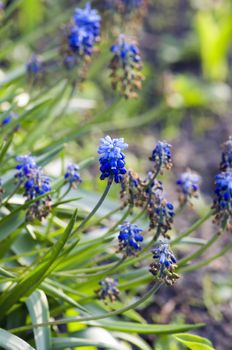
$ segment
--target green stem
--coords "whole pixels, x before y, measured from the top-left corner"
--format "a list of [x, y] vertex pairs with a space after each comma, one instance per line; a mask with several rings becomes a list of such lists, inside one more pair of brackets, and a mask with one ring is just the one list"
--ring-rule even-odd
[[[92, 222], [91, 221], [91, 226], [95, 226], [99, 224], [104, 220], [107, 219], [121, 210], [122, 210], [122, 209], [121, 205], [120, 207], [118, 207], [115, 209], [111, 211], [105, 215], [99, 218]], [[89, 224], [87, 227], [90, 226]]]
[[115, 263], [111, 264], [113, 265], [111, 266], [106, 269], [102, 271], [99, 271], [95, 273], [85, 274], [76, 275], [77, 278], [86, 278], [99, 276], [107, 274], [110, 272], [115, 271], [117, 268], [118, 267], [125, 261], [126, 257], [127, 256], [123, 256], [120, 260]]
[[100, 207], [104, 201], [111, 187], [113, 180], [113, 179], [114, 178], [110, 177], [107, 184], [105, 189], [102, 195], [99, 200], [95, 206], [92, 210], [86, 217], [73, 232], [73, 234], [78, 232], [83, 229], [86, 224], [92, 217], [97, 211]]
[[146, 294], [145, 292], [144, 296], [135, 302], [129, 305], [111, 312], [100, 314], [102, 315], [83, 317], [72, 317], [65, 319], [60, 319], [60, 320], [37, 324], [24, 326], [22, 327], [16, 328], [9, 330], [10, 332], [15, 333], [28, 330], [35, 328], [42, 327], [50, 325], [60, 325], [70, 323], [91, 321], [103, 319], [122, 314], [132, 309], [134, 309], [142, 304], [153, 295], [158, 291], [162, 284], [163, 283], [156, 283]]
[[228, 251], [232, 249], [232, 243], [229, 243], [229, 244], [225, 246], [226, 247], [219, 252], [219, 253], [208, 259], [203, 261], [203, 262], [193, 265], [192, 266], [181, 269], [180, 268], [180, 272], [190, 272], [198, 269], [209, 264], [210, 263], [215, 260], [222, 256]]
[[183, 259], [179, 261], [178, 266], [179, 267], [186, 265], [186, 263], [196, 258], [201, 255], [212, 245], [216, 242], [221, 235], [221, 231], [220, 231], [213, 235], [213, 236], [204, 246], [200, 248], [192, 254]]
[[207, 214], [198, 220], [190, 227], [179, 235], [176, 239], [172, 240], [171, 243], [172, 246], [177, 244], [178, 243], [184, 238], [189, 235], [196, 230], [206, 221], [212, 216], [213, 212], [211, 209]]
[[117, 229], [119, 225], [123, 223], [130, 213], [132, 208], [132, 206], [129, 206], [127, 210], [124, 214], [121, 219], [116, 222], [115, 225], [106, 232], [103, 237], [104, 238], [111, 234], [112, 233], [114, 233], [116, 229]]

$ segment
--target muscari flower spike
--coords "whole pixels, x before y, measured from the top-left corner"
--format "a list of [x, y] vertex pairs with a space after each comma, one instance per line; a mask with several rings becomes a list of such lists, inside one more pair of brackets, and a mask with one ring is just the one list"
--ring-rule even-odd
[[[37, 165], [34, 157], [30, 156], [20, 156], [16, 158], [17, 164], [16, 168], [18, 171], [15, 176], [19, 185], [24, 187], [24, 195], [27, 201], [32, 200], [51, 191], [51, 187], [50, 180], [43, 172], [41, 168]], [[37, 218], [37, 219], [41, 220], [49, 214], [51, 206], [51, 198], [49, 194], [43, 198], [36, 200], [33, 204], [29, 206], [26, 216], [29, 221], [32, 221]]]
[[26, 66], [27, 73], [30, 79], [31, 78], [33, 80], [37, 80], [42, 71], [42, 65], [38, 58], [34, 53], [31, 58], [28, 62]]
[[123, 251], [125, 254], [125, 256], [135, 255], [141, 248], [140, 244], [143, 240], [143, 237], [141, 233], [143, 229], [139, 228], [136, 224], [131, 224], [127, 222], [123, 223], [125, 224], [119, 226], [120, 230], [118, 237], [119, 243], [119, 251]]
[[172, 160], [171, 145], [169, 144], [165, 141], [159, 141], [155, 147], [150, 158], [149, 157], [150, 161], [154, 162], [154, 166], [157, 171], [161, 171], [165, 168], [168, 170], [170, 170], [172, 166]]
[[162, 191], [163, 189], [161, 182], [153, 179], [153, 173], [150, 171], [145, 179], [141, 179], [137, 173], [131, 170], [129, 170], [122, 180], [121, 185], [120, 198], [122, 201], [124, 206], [130, 205], [132, 207], [138, 207], [143, 208], [145, 205], [148, 206], [152, 198], [152, 193], [155, 191]]
[[80, 177], [79, 169], [78, 165], [72, 163], [67, 166], [67, 169], [64, 176], [65, 181], [67, 181], [70, 185], [74, 186], [74, 187], [82, 182], [81, 175]]
[[224, 144], [223, 142], [222, 149], [222, 157], [220, 165], [220, 169], [221, 171], [225, 171], [231, 169], [232, 169], [232, 137], [230, 137]]
[[123, 138], [117, 138], [113, 139], [109, 136], [100, 139], [100, 145], [98, 149], [98, 153], [100, 154], [99, 163], [100, 161], [100, 168], [101, 174], [100, 179], [103, 180], [110, 177], [117, 183], [119, 183], [122, 181], [123, 177], [126, 173], [125, 162], [125, 154], [121, 151], [125, 149], [129, 146], [125, 143]]
[[152, 193], [150, 202], [148, 203], [148, 207], [147, 209], [150, 220], [150, 230], [156, 228], [158, 237], [161, 233], [164, 237], [169, 238], [169, 236], [167, 233], [172, 227], [173, 220], [175, 215], [174, 205], [163, 197], [162, 192], [159, 190]]
[[64, 64], [68, 69], [72, 69], [76, 64], [78, 59], [81, 58], [88, 60], [91, 55], [92, 55], [95, 43], [99, 40], [100, 36], [101, 26], [101, 16], [99, 15], [97, 10], [91, 8], [90, 3], [87, 3], [85, 8], [83, 9], [78, 8], [75, 10], [72, 23], [69, 28], [66, 28], [66, 32], [65, 34], [66, 38], [65, 47], [62, 51], [64, 58]]
[[109, 67], [111, 71], [111, 75], [110, 73], [112, 88], [115, 90], [119, 90], [124, 98], [134, 98], [138, 97], [138, 90], [140, 90], [142, 85], [142, 81], [144, 78], [142, 74], [142, 63], [139, 50], [137, 45], [128, 42], [123, 34], [121, 34], [118, 39], [117, 43], [111, 47], [111, 52], [113, 53], [113, 57], [110, 62]]
[[96, 292], [99, 298], [100, 299], [105, 301], [108, 299], [112, 302], [113, 302], [119, 299], [119, 295], [120, 293], [118, 287], [118, 281], [119, 280], [108, 277], [103, 280], [99, 282], [99, 284], [101, 287]]
[[192, 197], [198, 198], [199, 194], [199, 190], [200, 180], [201, 182], [200, 176], [196, 173], [190, 170], [187, 170], [187, 171], [181, 174], [179, 178], [176, 182], [177, 186], [178, 186], [179, 198], [180, 203], [183, 204], [190, 201]]
[[174, 284], [179, 277], [179, 275], [175, 273], [175, 270], [177, 266], [176, 263], [176, 259], [173, 253], [169, 248], [169, 244], [165, 241], [160, 240], [157, 243], [153, 250], [152, 250], [154, 262], [150, 264], [150, 269], [149, 271], [160, 280], [164, 282], [168, 285], [170, 285]]
[[232, 231], [232, 170], [227, 170], [227, 171], [219, 173], [219, 174], [215, 176], [215, 196], [214, 200], [213, 209], [215, 209], [215, 221], [217, 224], [222, 226], [223, 229], [226, 225], [226, 228], [230, 231]]

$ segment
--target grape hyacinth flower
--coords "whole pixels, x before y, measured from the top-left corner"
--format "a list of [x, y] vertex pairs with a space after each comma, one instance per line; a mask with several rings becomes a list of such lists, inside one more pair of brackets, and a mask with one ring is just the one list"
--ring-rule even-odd
[[27, 72], [29, 76], [29, 78], [34, 79], [32, 80], [37, 80], [42, 70], [42, 65], [38, 58], [34, 53], [31, 58], [27, 64], [26, 67]]
[[173, 204], [165, 199], [160, 192], [161, 191], [157, 192], [152, 193], [150, 202], [148, 204], [148, 213], [150, 220], [150, 229], [154, 229], [154, 227], [157, 231], [156, 233], [157, 239], [161, 233], [164, 237], [169, 238], [168, 234], [167, 233], [172, 227], [173, 219], [175, 215], [175, 212]]
[[226, 228], [230, 231], [232, 231], [232, 170], [227, 170], [227, 171], [219, 173], [215, 178], [215, 197], [213, 207], [214, 210], [215, 208], [215, 221], [217, 224], [222, 226], [223, 229], [226, 225]]
[[144, 241], [143, 240], [143, 237], [141, 233], [143, 229], [139, 228], [136, 224], [131, 224], [127, 222], [125, 222], [125, 223], [119, 226], [120, 230], [118, 237], [119, 243], [119, 251], [123, 251], [125, 252], [125, 256], [135, 255], [140, 249], [141, 251], [140, 242]]
[[172, 157], [171, 148], [172, 146], [165, 141], [159, 141], [155, 147], [150, 158], [149, 157], [150, 161], [154, 162], [154, 166], [157, 172], [163, 172], [161, 171], [165, 168], [168, 170], [170, 170], [172, 166]]
[[232, 138], [230, 137], [224, 144], [223, 142], [222, 149], [223, 149], [222, 153], [222, 157], [220, 165], [220, 169], [221, 171], [225, 171], [231, 169], [232, 169]]
[[119, 138], [113, 139], [109, 136], [100, 139], [100, 145], [98, 149], [98, 153], [100, 154], [99, 163], [100, 161], [100, 168], [101, 174], [100, 179], [103, 180], [106, 178], [112, 178], [116, 183], [120, 183], [124, 177], [122, 176], [126, 174], [125, 161], [125, 154], [121, 151], [125, 149], [129, 146], [125, 143], [123, 138]]
[[117, 43], [112, 46], [111, 51], [113, 54], [109, 67], [111, 71], [111, 75], [110, 73], [112, 88], [115, 90], [119, 90], [124, 98], [134, 98], [138, 97], [137, 91], [141, 89], [143, 77], [142, 72], [142, 63], [139, 50], [136, 44], [128, 43], [125, 37], [122, 33], [118, 39]]
[[78, 165], [72, 163], [68, 165], [67, 168], [66, 172], [64, 176], [65, 181], [67, 181], [70, 185], [74, 186], [74, 187], [82, 182], [82, 181], [81, 177], [79, 173], [79, 169]]
[[99, 15], [97, 10], [91, 8], [91, 4], [87, 3], [85, 9], [78, 8], [74, 11], [73, 20], [70, 26], [66, 28], [64, 48], [61, 50], [64, 58], [64, 64], [68, 69], [72, 69], [76, 64], [79, 58], [88, 61], [90, 56], [92, 55], [95, 43], [99, 40], [100, 36], [101, 26], [101, 16]]
[[119, 299], [119, 295], [120, 293], [118, 288], [118, 281], [119, 280], [108, 277], [103, 280], [99, 282], [99, 284], [101, 287], [100, 289], [96, 291], [97, 294], [100, 299], [105, 301], [107, 298], [112, 302], [113, 302]]
[[176, 259], [173, 253], [169, 248], [169, 244], [165, 241], [160, 240], [157, 243], [153, 250], [152, 250], [154, 262], [150, 264], [150, 272], [160, 280], [164, 282], [168, 285], [170, 285], [174, 284], [179, 277], [179, 275], [175, 273], [175, 270], [177, 266], [176, 263]]
[[[36, 164], [34, 157], [28, 156], [20, 156], [16, 158], [17, 163], [16, 170], [18, 170], [15, 176], [19, 185], [22, 186], [23, 184], [24, 192], [24, 196], [26, 197], [26, 201], [32, 200], [51, 191], [51, 187], [50, 180], [43, 172], [41, 168]], [[26, 216], [29, 221], [32, 221], [37, 218], [37, 219], [41, 220], [49, 214], [51, 206], [51, 198], [49, 194], [43, 198], [36, 200], [33, 204], [29, 206]]]
[[0, 126], [3, 127], [6, 125], [10, 124], [12, 120], [12, 119], [16, 119], [18, 118], [18, 114], [17, 114], [13, 112], [9, 112], [2, 120]]
[[180, 203], [183, 204], [189, 202], [192, 197], [193, 197], [197, 198], [199, 195], [199, 191], [200, 177], [197, 173], [190, 171], [192, 170], [187, 170], [187, 171], [181, 174], [179, 178], [176, 182], [177, 186], [178, 186], [179, 198]]
[[146, 207], [150, 204], [154, 192], [163, 192], [162, 182], [152, 179], [153, 173], [149, 172], [147, 177], [143, 181], [135, 171], [129, 170], [122, 180], [121, 185], [120, 197], [122, 201], [124, 206], [127, 206], [128, 204], [133, 207], [138, 207], [142, 208]]

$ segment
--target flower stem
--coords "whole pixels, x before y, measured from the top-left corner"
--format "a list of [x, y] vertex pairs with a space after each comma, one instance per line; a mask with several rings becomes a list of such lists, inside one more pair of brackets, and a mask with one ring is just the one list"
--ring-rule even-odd
[[221, 231], [218, 231], [217, 233], [213, 235], [213, 236], [204, 246], [200, 248], [196, 251], [190, 255], [183, 259], [179, 261], [178, 266], [179, 267], [186, 265], [186, 263], [196, 258], [201, 255], [212, 245], [216, 242], [221, 235]]
[[155, 284], [154, 285], [148, 292], [144, 294], [142, 298], [131, 304], [122, 308], [120, 308], [111, 312], [101, 314], [96, 316], [78, 317], [71, 317], [54, 321], [43, 323], [31, 325], [24, 326], [17, 328], [11, 329], [10, 332], [13, 333], [17, 333], [23, 331], [29, 330], [35, 328], [42, 327], [50, 325], [60, 325], [70, 323], [91, 321], [103, 319], [125, 313], [126, 312], [132, 309], [134, 309], [142, 304], [153, 295], [158, 291], [162, 284], [160, 282]]
[[210, 263], [215, 260], [222, 256], [228, 251], [232, 249], [232, 243], [229, 243], [217, 254], [210, 258], [199, 263], [188, 267], [184, 267], [184, 268], [179, 270], [182, 272], [190, 272], [198, 269], [209, 264]]
[[206, 221], [212, 216], [213, 212], [211, 209], [207, 214], [198, 220], [191, 226], [186, 230], [180, 234], [177, 238], [171, 241], [171, 245], [175, 245], [181, 241], [184, 238], [189, 235], [196, 230]]
[[92, 210], [86, 217], [73, 232], [73, 234], [78, 232], [83, 229], [87, 222], [90, 220], [100, 207], [104, 201], [111, 187], [113, 180], [113, 179], [114, 178], [110, 177], [107, 184], [105, 189], [102, 195], [99, 200], [95, 206]]

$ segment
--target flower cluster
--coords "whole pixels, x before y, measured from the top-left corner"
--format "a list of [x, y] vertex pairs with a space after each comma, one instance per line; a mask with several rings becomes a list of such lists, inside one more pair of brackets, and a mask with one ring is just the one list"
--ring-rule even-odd
[[223, 171], [225, 171], [231, 169], [232, 169], [232, 138], [230, 137], [224, 144], [223, 142], [222, 149], [223, 149], [222, 153], [222, 157], [220, 165], [220, 169]]
[[172, 160], [171, 145], [169, 144], [165, 141], [159, 141], [155, 147], [150, 158], [149, 157], [150, 161], [154, 162], [154, 168], [158, 171], [156, 172], [160, 172], [165, 168], [169, 170], [171, 169], [172, 165]]
[[134, 171], [129, 171], [123, 179], [121, 183], [121, 189], [120, 196], [124, 206], [129, 205], [132, 207], [139, 207], [144, 208], [144, 212], [147, 212], [150, 222], [150, 229], [156, 229], [156, 233], [155, 238], [157, 239], [160, 234], [167, 238], [169, 237], [167, 233], [171, 228], [175, 214], [174, 207], [172, 203], [164, 198], [163, 193], [163, 186], [161, 181], [156, 180], [157, 175], [162, 171], [162, 167], [170, 167], [171, 159], [170, 145], [163, 142], [159, 142], [156, 147], [153, 153], [153, 160], [155, 163], [154, 171], [149, 171], [147, 176], [143, 181]]
[[112, 302], [113, 302], [119, 299], [119, 295], [120, 293], [118, 288], [118, 281], [119, 280], [108, 277], [103, 280], [99, 282], [99, 283], [101, 287], [100, 289], [96, 291], [97, 294], [100, 299], [105, 301], [107, 298]]
[[154, 262], [150, 265], [150, 272], [160, 280], [164, 281], [167, 285], [171, 285], [175, 283], [179, 276], [175, 271], [176, 267], [177, 267], [176, 263], [176, 259], [173, 253], [170, 249], [168, 243], [165, 241], [159, 240], [157, 244], [152, 251], [153, 255]]
[[109, 67], [111, 71], [110, 78], [111, 76], [111, 83], [114, 90], [119, 90], [124, 98], [135, 98], [138, 96], [137, 91], [141, 89], [141, 84], [143, 79], [142, 70], [142, 64], [139, 50], [136, 44], [133, 44], [126, 41], [125, 36], [121, 34], [119, 38], [117, 43], [110, 48], [113, 54]]
[[64, 63], [67, 68], [73, 68], [76, 64], [78, 58], [82, 58], [87, 59], [92, 55], [94, 46], [99, 39], [100, 35], [101, 23], [101, 18], [97, 10], [91, 8], [90, 3], [87, 3], [85, 9], [78, 8], [75, 10], [72, 23], [66, 30], [65, 36], [66, 40], [63, 51], [62, 52], [64, 56]]
[[100, 156], [99, 163], [100, 161], [101, 180], [104, 180], [106, 178], [113, 178], [116, 183], [120, 183], [124, 177], [122, 176], [126, 174], [125, 161], [125, 156], [122, 151], [129, 146], [125, 142], [124, 144], [124, 139], [120, 138], [112, 139], [109, 135], [100, 140], [100, 145], [98, 149]]
[[179, 196], [179, 200], [181, 204], [187, 203], [193, 197], [197, 198], [199, 194], [200, 177], [197, 173], [190, 171], [192, 170], [187, 170], [186, 172], [182, 173], [176, 183], [178, 187]]
[[78, 165], [72, 163], [67, 166], [67, 169], [64, 176], [65, 181], [69, 183], [70, 185], [74, 186], [74, 187], [82, 182], [82, 181], [81, 177], [79, 173], [79, 169]]
[[34, 82], [38, 81], [41, 77], [42, 73], [42, 64], [39, 60], [37, 56], [34, 53], [29, 61], [26, 66], [26, 70], [30, 81]]
[[120, 251], [124, 251], [126, 257], [127, 256], [134, 255], [135, 253], [141, 249], [140, 244], [139, 243], [143, 241], [143, 237], [141, 233], [143, 229], [139, 228], [136, 224], [131, 224], [127, 222], [124, 223], [124, 224], [119, 227], [120, 231], [118, 236], [119, 244], [119, 249]]
[[216, 213], [215, 216], [215, 221], [224, 228], [226, 226], [228, 230], [232, 231], [232, 170], [227, 170], [227, 171], [219, 173], [215, 178], [215, 197], [213, 207], [214, 208]]
[[[17, 171], [15, 176], [19, 185], [22, 186], [23, 184], [24, 191], [24, 195], [28, 201], [35, 199], [51, 191], [50, 179], [46, 176], [44, 174], [41, 168], [37, 166], [36, 162], [34, 158], [30, 156], [20, 156], [15, 158], [18, 163], [16, 167]], [[27, 218], [30, 221], [37, 219], [41, 220], [49, 214], [51, 205], [51, 198], [50, 195], [40, 198], [28, 207]]]
[[156, 237], [157, 239], [161, 233], [164, 237], [169, 238], [168, 234], [167, 233], [172, 227], [173, 219], [175, 215], [174, 207], [173, 204], [165, 199], [162, 194], [154, 192], [152, 194], [151, 199], [148, 205], [148, 213], [150, 220], [150, 229], [156, 229]]

